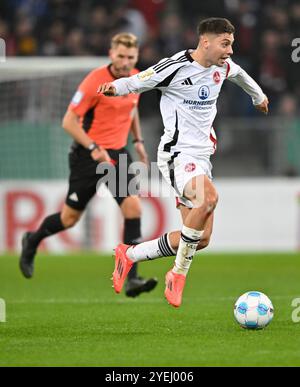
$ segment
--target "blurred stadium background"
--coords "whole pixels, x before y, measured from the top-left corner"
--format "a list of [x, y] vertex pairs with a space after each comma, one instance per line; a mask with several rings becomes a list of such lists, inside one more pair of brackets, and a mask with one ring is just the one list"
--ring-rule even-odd
[[[218, 138], [218, 151], [213, 159], [215, 183], [220, 194], [213, 240], [209, 249], [213, 250], [278, 251], [299, 249], [300, 243], [300, 116], [299, 105], [300, 91], [299, 64], [292, 61], [292, 40], [300, 35], [300, 2], [289, 0], [214, 0], [206, 1], [184, 0], [84, 0], [0, 0], [0, 36], [6, 43], [6, 61], [0, 63], [0, 252], [19, 251], [21, 234], [26, 230], [36, 228], [46, 214], [56, 212], [63, 202], [66, 193], [68, 172], [67, 157], [70, 140], [61, 127], [61, 120], [78, 83], [91, 69], [108, 62], [107, 53], [111, 36], [120, 31], [131, 31], [139, 37], [141, 47], [138, 68], [142, 70], [163, 57], [184, 49], [196, 47], [197, 42], [196, 27], [200, 19], [211, 16], [228, 17], [236, 27], [233, 59], [250, 73], [260, 84], [270, 99], [270, 115], [265, 117], [255, 111], [248, 96], [230, 82], [225, 83], [218, 105], [219, 112], [215, 125]], [[75, 228], [45, 241], [43, 248], [54, 253], [85, 249], [99, 251], [109, 251], [120, 240], [122, 227], [121, 218], [113, 199], [96, 197], [83, 218]], [[143, 198], [143, 235], [146, 240], [180, 226], [179, 217], [171, 200], [156, 198]], [[155, 91], [142, 94], [140, 109], [143, 132], [151, 162], [156, 160], [156, 149], [163, 130]]]

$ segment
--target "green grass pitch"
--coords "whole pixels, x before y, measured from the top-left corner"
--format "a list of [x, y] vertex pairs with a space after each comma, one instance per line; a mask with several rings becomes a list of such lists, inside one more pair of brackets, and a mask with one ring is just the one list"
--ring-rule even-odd
[[[157, 276], [160, 284], [154, 291], [133, 299], [114, 293], [110, 280], [113, 264], [112, 256], [84, 253], [65, 256], [40, 255], [37, 259], [35, 277], [30, 280], [24, 279], [18, 271], [18, 257], [10, 255], [0, 256], [0, 297], [6, 301], [6, 322], [0, 323], [0, 366], [300, 366], [300, 324], [292, 321], [292, 299], [300, 297], [300, 254], [222, 254], [202, 253], [195, 258], [188, 277], [182, 306], [178, 309], [169, 306], [164, 298], [164, 275], [172, 265], [172, 258], [166, 258], [155, 261], [140, 263], [140, 273], [145, 276]], [[273, 321], [266, 329], [259, 331], [250, 331], [240, 328], [233, 318], [233, 305], [238, 296], [248, 290], [261, 290], [270, 297], [274, 305], [275, 313]]]

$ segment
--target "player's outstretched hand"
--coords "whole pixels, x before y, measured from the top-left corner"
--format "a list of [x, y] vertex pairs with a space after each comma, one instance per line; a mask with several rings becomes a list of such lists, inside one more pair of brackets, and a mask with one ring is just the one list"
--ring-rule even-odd
[[269, 101], [267, 97], [265, 97], [264, 101], [260, 104], [259, 105], [255, 105], [256, 109], [257, 109], [263, 113], [266, 114], [268, 114], [268, 107]]
[[105, 83], [101, 85], [100, 85], [97, 90], [97, 94], [104, 94], [106, 96], [115, 96], [116, 94], [116, 90], [115, 86], [111, 83]]

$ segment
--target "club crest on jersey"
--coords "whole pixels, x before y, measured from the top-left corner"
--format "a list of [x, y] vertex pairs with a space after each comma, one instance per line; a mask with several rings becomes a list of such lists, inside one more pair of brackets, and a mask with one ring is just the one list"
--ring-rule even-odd
[[195, 163], [192, 162], [185, 165], [185, 172], [193, 172], [196, 168], [196, 167]]
[[201, 100], [205, 100], [209, 97], [210, 91], [209, 87], [205, 85], [203, 86], [201, 86], [198, 92], [198, 95]]
[[219, 71], [215, 71], [213, 75], [213, 79], [216, 84], [217, 84], [219, 83], [221, 79]]

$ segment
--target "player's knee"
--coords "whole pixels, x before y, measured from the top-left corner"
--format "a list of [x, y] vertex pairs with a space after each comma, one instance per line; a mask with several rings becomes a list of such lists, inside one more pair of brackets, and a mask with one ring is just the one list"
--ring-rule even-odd
[[62, 224], [63, 224], [65, 228], [70, 228], [74, 226], [78, 221], [80, 217], [79, 215], [75, 214], [62, 214], [61, 217]]
[[205, 215], [209, 215], [213, 212], [216, 207], [218, 201], [218, 197], [217, 194], [213, 193], [210, 193], [206, 195], [206, 197], [200, 202], [196, 201], [195, 203], [194, 201], [194, 207], [199, 210], [199, 215], [203, 216], [203, 214]]
[[124, 217], [133, 219], [134, 218], [140, 218], [142, 214], [141, 205], [140, 201], [138, 197], [127, 197], [123, 202], [121, 206], [121, 209]]
[[217, 193], [211, 193], [207, 195], [204, 201], [204, 203], [205, 209], [207, 213], [212, 213], [216, 207], [218, 201], [218, 197]]

